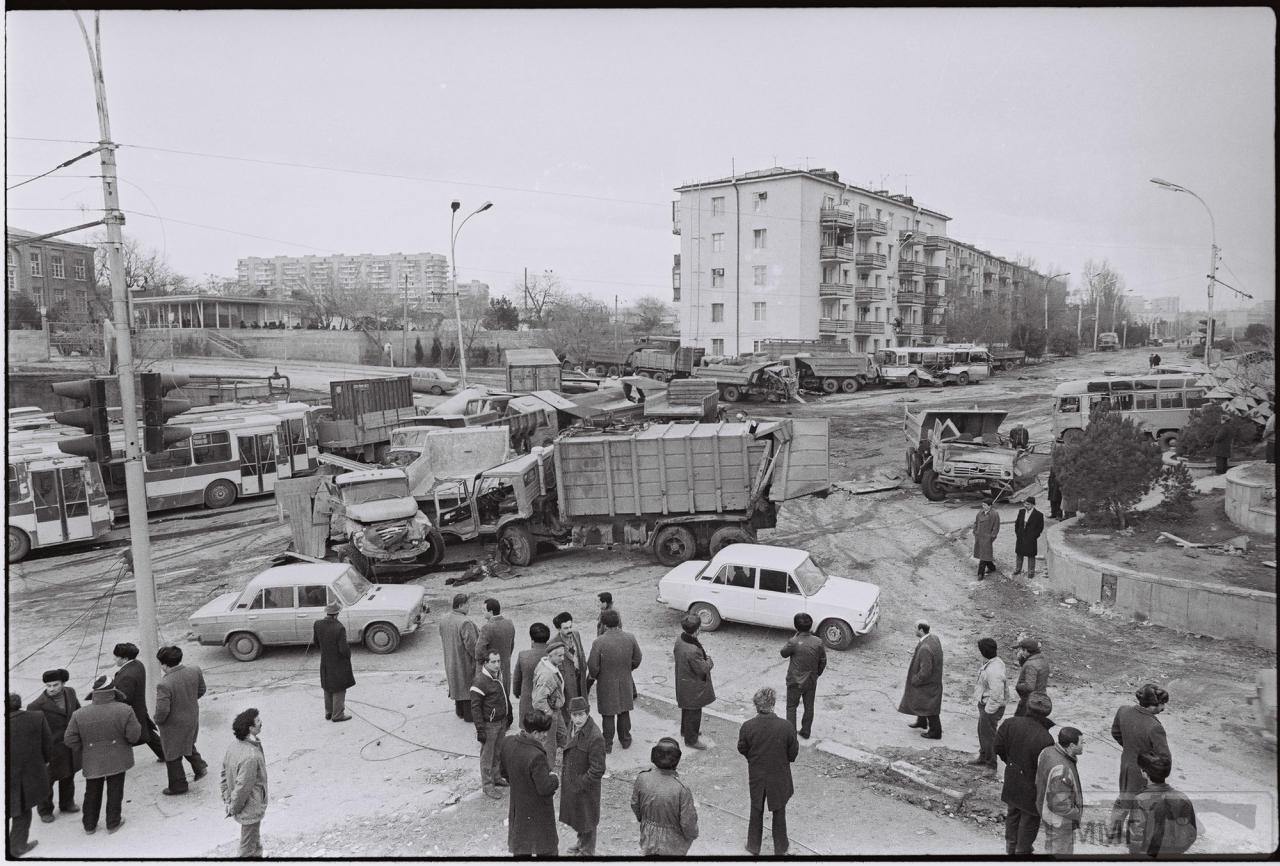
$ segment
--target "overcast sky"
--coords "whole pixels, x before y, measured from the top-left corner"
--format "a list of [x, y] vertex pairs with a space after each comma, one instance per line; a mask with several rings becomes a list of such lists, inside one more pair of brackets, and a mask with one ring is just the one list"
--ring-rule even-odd
[[[1136, 293], [1203, 306], [1209, 251], [1209, 220], [1195, 199], [1154, 187], [1147, 178], [1164, 177], [1196, 191], [1213, 209], [1224, 264], [1219, 277], [1263, 299], [1275, 294], [1274, 18], [1268, 9], [1169, 9], [442, 12], [244, 11], [103, 13], [102, 39], [113, 136], [118, 142], [127, 234], [164, 253], [175, 268], [193, 278], [232, 277], [240, 256], [448, 251], [449, 200], [461, 198], [466, 212], [491, 198], [494, 208], [468, 223], [457, 248], [460, 279], [481, 279], [501, 293], [528, 270], [554, 269], [569, 289], [628, 300], [651, 294], [670, 300], [672, 189], [681, 183], [776, 165], [835, 169], [846, 182], [910, 192], [919, 204], [952, 216], [948, 234], [1009, 258], [1026, 254], [1047, 268], [1079, 274], [1086, 259], [1109, 259]], [[84, 150], [83, 145], [23, 139], [98, 140], [86, 47], [70, 12], [12, 12], [6, 15], [7, 188]], [[96, 157], [8, 193], [8, 224], [42, 232], [86, 221], [103, 205]]]

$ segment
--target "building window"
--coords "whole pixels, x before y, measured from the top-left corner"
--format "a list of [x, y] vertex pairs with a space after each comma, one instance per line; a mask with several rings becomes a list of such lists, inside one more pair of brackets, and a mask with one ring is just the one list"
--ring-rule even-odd
[[724, 244], [724, 233], [713, 233], [711, 237], [712, 239], [712, 252], [718, 253], [723, 252]]
[[7, 290], [11, 292], [16, 291], [17, 287], [17, 265], [10, 263], [7, 267]]
[[713, 216], [722, 216], [725, 212], [725, 197], [721, 196], [711, 198], [712, 209], [711, 214]]
[[724, 320], [724, 303], [713, 303], [711, 306], [711, 321], [714, 323], [722, 323]]
[[681, 298], [681, 290], [679, 286], [675, 286], [673, 289], [673, 302], [676, 303], [680, 302]]
[[724, 285], [724, 268], [713, 268], [711, 272], [711, 284], [713, 288], [722, 288]]
[[766, 302], [753, 302], [753, 320], [757, 322], [762, 322], [766, 320]]
[[63, 302], [66, 300], [66, 293], [64, 288], [60, 287], [55, 287], [53, 290], [53, 301], [55, 305]]
[[767, 229], [755, 229], [753, 233], [753, 241], [755, 249], [766, 249]]
[[712, 347], [711, 352], [713, 356], [723, 356], [724, 352], [724, 339], [712, 339], [711, 341]]
[[85, 260], [81, 259], [76, 259], [73, 265], [73, 270], [74, 278], [79, 281], [87, 281], [87, 270]]
[[767, 283], [767, 266], [762, 265], [753, 267], [753, 284], [756, 286], [765, 286]]
[[60, 256], [51, 256], [50, 262], [51, 268], [51, 276], [55, 278], [65, 278], [64, 259]]
[[753, 211], [759, 213], [763, 211], [767, 200], [767, 192], [761, 192], [755, 194], [753, 197]]
[[29, 255], [30, 266], [30, 276], [43, 276], [43, 272], [40, 254], [41, 253], [32, 251]]

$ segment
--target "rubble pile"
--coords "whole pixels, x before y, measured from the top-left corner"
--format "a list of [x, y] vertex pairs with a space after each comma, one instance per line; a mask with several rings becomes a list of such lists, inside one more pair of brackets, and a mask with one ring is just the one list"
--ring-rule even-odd
[[1274, 415], [1274, 367], [1271, 359], [1263, 361], [1247, 362], [1239, 360], [1225, 360], [1215, 368], [1208, 371], [1197, 381], [1197, 385], [1208, 388], [1206, 398], [1223, 401], [1224, 408], [1241, 417], [1248, 418], [1263, 426]]

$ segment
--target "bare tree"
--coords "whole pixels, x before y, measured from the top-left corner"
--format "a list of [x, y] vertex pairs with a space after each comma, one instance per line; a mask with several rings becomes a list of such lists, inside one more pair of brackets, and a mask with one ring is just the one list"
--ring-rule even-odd
[[[171, 267], [159, 252], [143, 247], [136, 238], [125, 237], [122, 247], [125, 289], [128, 296], [156, 296], [174, 294], [191, 291], [194, 287], [192, 282]], [[90, 289], [89, 303], [92, 310], [98, 315], [110, 317], [112, 313], [111, 271], [105, 234], [94, 235], [96, 285]]]
[[610, 326], [610, 309], [598, 300], [586, 295], [576, 294], [565, 297], [545, 312], [544, 316], [554, 350], [574, 358], [587, 357], [593, 344], [597, 342], [600, 334], [607, 332]]
[[531, 327], [538, 328], [547, 327], [548, 315], [552, 308], [564, 300], [566, 293], [557, 275], [552, 270], [545, 270], [542, 274], [533, 276], [527, 288], [523, 280], [514, 281], [510, 295], [524, 298], [521, 306], [528, 310], [522, 319]]
[[[1093, 306], [1100, 321], [1098, 331], [1115, 331], [1117, 322], [1130, 318], [1123, 297], [1126, 290], [1123, 277], [1104, 259], [1100, 262], [1090, 259], [1085, 262], [1082, 271], [1082, 281], [1087, 290], [1087, 304]], [[1085, 313], [1086, 318], [1091, 318], [1087, 309]]]
[[669, 306], [656, 296], [647, 296], [640, 299], [633, 304], [630, 311], [634, 317], [633, 329], [636, 333], [651, 334], [661, 329], [664, 321], [669, 314]]

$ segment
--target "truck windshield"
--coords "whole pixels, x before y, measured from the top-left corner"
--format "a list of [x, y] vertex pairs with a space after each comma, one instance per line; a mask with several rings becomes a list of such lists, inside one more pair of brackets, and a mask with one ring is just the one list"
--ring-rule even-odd
[[827, 582], [828, 577], [821, 567], [814, 563], [811, 558], [807, 557], [794, 571], [793, 576], [806, 596], [811, 596], [817, 593]]
[[355, 604], [370, 588], [371, 584], [357, 572], [353, 569], [347, 569], [334, 583], [332, 588], [337, 596], [347, 605]]
[[376, 501], [401, 498], [409, 495], [407, 479], [399, 478], [392, 478], [342, 486], [343, 501], [353, 505]]
[[392, 467], [406, 467], [410, 465], [421, 456], [421, 452], [413, 449], [395, 449], [388, 451], [383, 461], [384, 465]]

